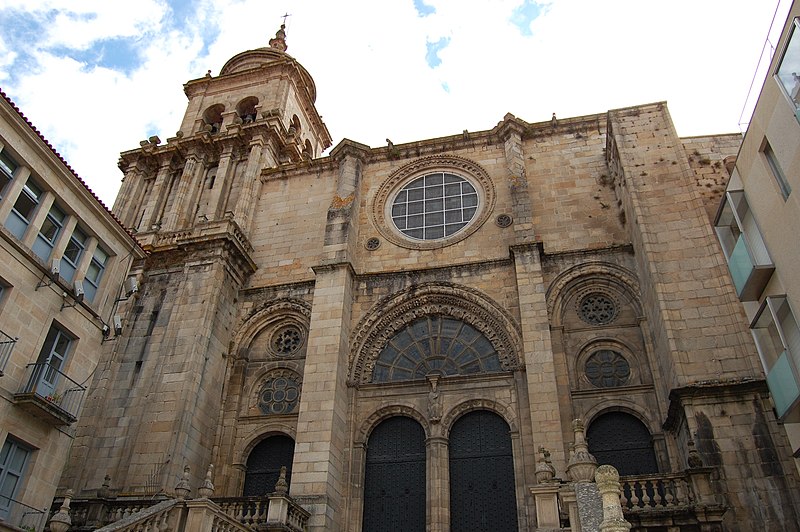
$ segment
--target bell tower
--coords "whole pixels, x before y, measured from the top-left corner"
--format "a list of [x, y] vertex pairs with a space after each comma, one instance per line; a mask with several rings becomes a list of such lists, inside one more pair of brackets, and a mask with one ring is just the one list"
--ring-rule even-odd
[[112, 211], [137, 237], [150, 256], [135, 265], [132, 272], [139, 277], [140, 292], [119, 305], [125, 325], [120, 335], [109, 339], [94, 377], [61, 485], [86, 494], [101, 488], [105, 475], [110, 475], [112, 487], [123, 494], [152, 494], [171, 490], [186, 465], [190, 467], [193, 485], [197, 485], [212, 458], [214, 437], [220, 418], [222, 394], [228, 371], [227, 355], [239, 291], [257, 268], [252, 256], [251, 231], [263, 170], [318, 157], [331, 143], [331, 137], [315, 106], [316, 88], [308, 71], [287, 53], [285, 29], [283, 25], [266, 47], [239, 53], [228, 61], [216, 77], [208, 74], [183, 85], [189, 102], [178, 132], [164, 143], [156, 136], [141, 142], [139, 148], [122, 153], [119, 164], [125, 179]]

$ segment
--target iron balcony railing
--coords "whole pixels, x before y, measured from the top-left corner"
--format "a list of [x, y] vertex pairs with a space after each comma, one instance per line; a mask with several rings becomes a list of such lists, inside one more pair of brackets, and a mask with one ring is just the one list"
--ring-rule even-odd
[[38, 509], [6, 496], [0, 495], [0, 521], [6, 525], [10, 525], [26, 531], [39, 532], [43, 532], [46, 522], [46, 509]]
[[26, 366], [28, 377], [24, 382], [22, 389], [14, 396], [17, 401], [32, 401], [45, 410], [50, 411], [68, 423], [76, 421], [86, 390], [84, 386], [78, 383], [59, 370], [49, 364], [43, 363], [33, 363]]
[[0, 376], [2, 376], [5, 370], [8, 361], [16, 343], [19, 338], [13, 338], [0, 330]]

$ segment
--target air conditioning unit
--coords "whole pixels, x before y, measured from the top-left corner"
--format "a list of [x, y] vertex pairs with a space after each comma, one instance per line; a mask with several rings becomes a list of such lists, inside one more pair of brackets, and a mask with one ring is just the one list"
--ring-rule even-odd
[[118, 336], [122, 334], [123, 325], [122, 324], [122, 320], [120, 316], [118, 315], [114, 315], [113, 318], [113, 324], [115, 335]]
[[80, 302], [84, 300], [85, 294], [84, 288], [83, 284], [81, 280], [76, 280], [73, 285], [73, 290], [75, 297], [76, 301]]

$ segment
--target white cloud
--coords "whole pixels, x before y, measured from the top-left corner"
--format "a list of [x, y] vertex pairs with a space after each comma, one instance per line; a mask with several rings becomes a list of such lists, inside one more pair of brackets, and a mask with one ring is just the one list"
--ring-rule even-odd
[[[287, 27], [289, 53], [308, 69], [317, 84], [318, 108], [337, 143], [345, 136], [377, 147], [388, 137], [397, 143], [492, 128], [508, 111], [527, 121], [548, 121], [553, 110], [563, 117], [603, 112], [613, 108], [666, 99], [680, 135], [734, 131], [777, 0], [755, 3], [745, 0], [679, 0], [657, 4], [633, 0], [552, 0], [531, 25], [532, 35], [525, 38], [509, 18], [523, 0], [503, 0], [477, 5], [457, 0], [425, 0], [436, 12], [420, 18], [411, 0], [400, 2], [295, 0], [291, 4]], [[38, 68], [19, 74], [6, 91], [109, 204], [122, 176], [115, 166], [119, 152], [138, 147], [138, 141], [156, 133], [163, 139], [175, 135], [187, 105], [181, 84], [211, 71], [215, 76], [226, 61], [240, 51], [265, 46], [281, 22], [285, 7], [261, 0], [206, 0], [191, 3], [189, 24], [179, 26], [167, 16], [166, 0], [146, 0], [130, 4], [97, 0], [78, 3], [61, 0], [0, 0], [0, 8], [17, 7], [40, 17], [54, 9], [61, 13], [25, 50], [12, 40], [0, 41], [0, 73], [10, 69], [15, 58], [34, 50]], [[47, 52], [52, 44], [85, 49], [102, 39], [143, 34], [148, 36], [138, 42], [140, 64], [126, 75]], [[450, 41], [439, 53], [442, 63], [432, 70], [426, 62], [426, 43], [449, 37]]]

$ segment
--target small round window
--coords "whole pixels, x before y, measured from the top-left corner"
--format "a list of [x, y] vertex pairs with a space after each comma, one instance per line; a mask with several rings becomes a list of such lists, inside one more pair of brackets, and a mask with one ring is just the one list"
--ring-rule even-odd
[[478, 194], [475, 188], [469, 181], [455, 174], [444, 172], [436, 172], [413, 180], [403, 187], [394, 198], [391, 209], [391, 218], [396, 228], [405, 235], [413, 239], [428, 241], [446, 238], [459, 232], [474, 218], [478, 209]]
[[613, 350], [603, 349], [592, 354], [586, 362], [585, 372], [588, 379], [595, 387], [612, 387], [625, 385], [628, 381], [630, 376], [630, 366], [627, 360], [618, 352]]
[[292, 325], [288, 325], [280, 328], [273, 335], [271, 341], [271, 347], [274, 352], [279, 355], [286, 356], [290, 355], [297, 351], [301, 346], [303, 342], [303, 334], [298, 328]]

